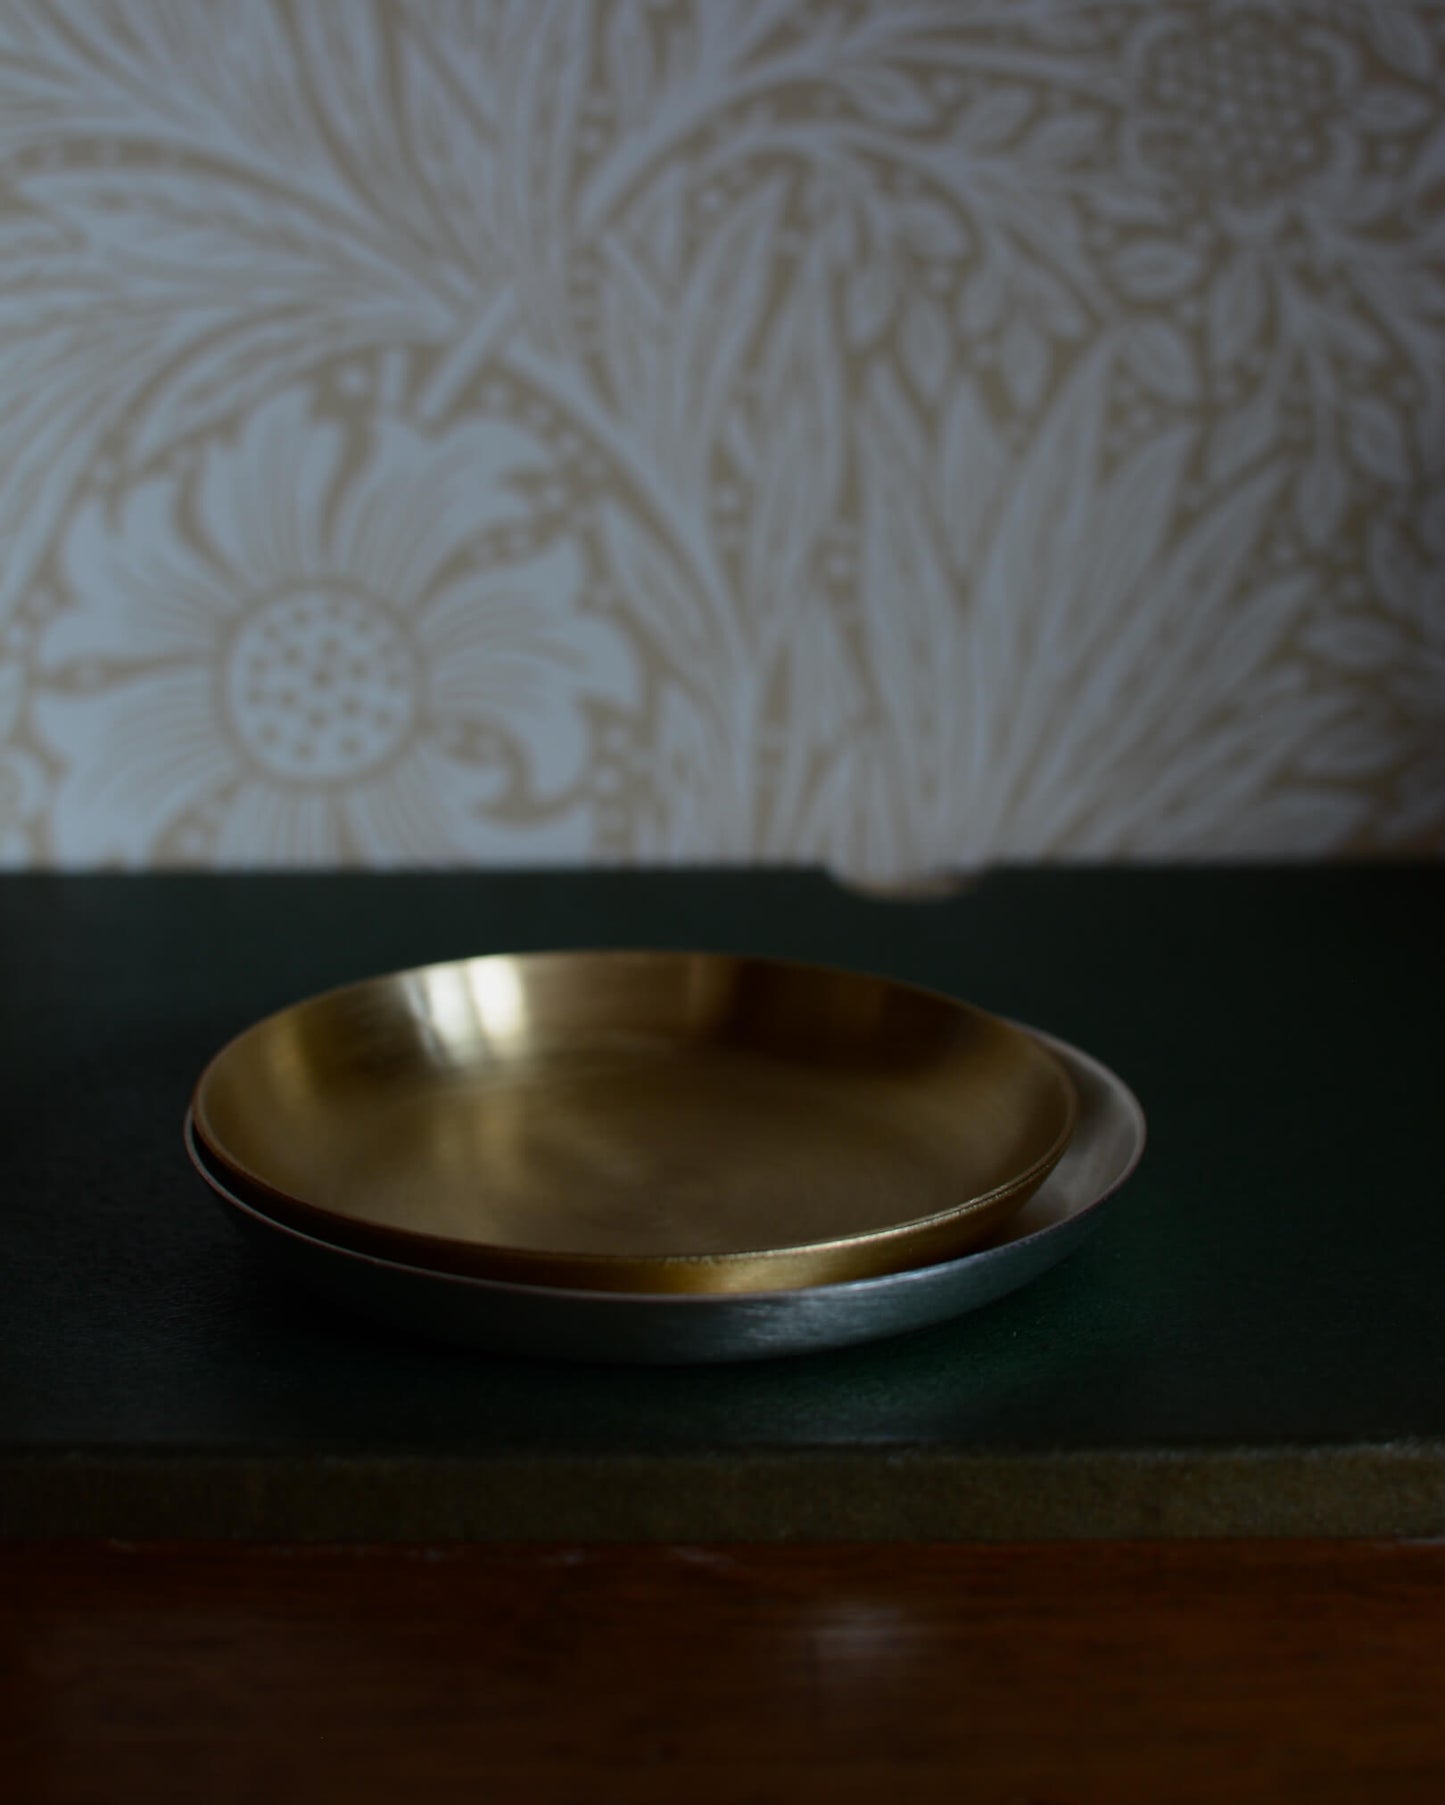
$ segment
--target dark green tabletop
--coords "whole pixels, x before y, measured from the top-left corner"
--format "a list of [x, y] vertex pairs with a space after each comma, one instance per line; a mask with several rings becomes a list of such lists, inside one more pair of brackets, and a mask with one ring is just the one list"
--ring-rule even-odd
[[[0, 882], [0, 1172], [0, 1530], [10, 1534], [631, 1538], [1016, 1536], [1230, 1533], [1445, 1533], [1445, 1191], [1440, 1167], [1445, 871], [1401, 869], [998, 872], [963, 894], [921, 903], [867, 899], [803, 872], [111, 877], [13, 876]], [[1031, 1287], [969, 1318], [870, 1348], [734, 1368], [598, 1369], [459, 1353], [376, 1329], [284, 1287], [233, 1230], [186, 1165], [178, 1133], [191, 1081], [211, 1050], [256, 1016], [324, 986], [398, 967], [488, 950], [628, 944], [717, 947], [855, 965], [944, 988], [1073, 1040], [1114, 1066], [1140, 1093], [1152, 1126], [1146, 1162], [1083, 1250]]]

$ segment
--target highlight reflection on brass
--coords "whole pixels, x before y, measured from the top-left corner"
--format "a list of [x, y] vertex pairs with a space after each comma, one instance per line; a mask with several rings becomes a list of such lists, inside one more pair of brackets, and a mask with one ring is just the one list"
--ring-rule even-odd
[[1022, 1031], [953, 999], [857, 973], [711, 954], [563, 953], [478, 958], [369, 981], [310, 1000], [259, 1023], [225, 1048], [202, 1074], [193, 1103], [196, 1131], [214, 1159], [259, 1193], [274, 1216], [340, 1244], [450, 1271], [595, 1290], [738, 1291], [831, 1283], [949, 1258], [985, 1238], [1035, 1190], [1066, 1148], [1076, 1109], [1072, 1083], [1051, 1053]]

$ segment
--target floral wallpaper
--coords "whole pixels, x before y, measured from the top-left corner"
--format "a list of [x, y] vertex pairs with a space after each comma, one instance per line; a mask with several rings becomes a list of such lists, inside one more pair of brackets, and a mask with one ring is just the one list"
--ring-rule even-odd
[[0, 860], [11, 865], [101, 866], [797, 859], [882, 879], [1011, 859], [1299, 856], [1445, 848], [1445, 4], [1351, 0], [0, 0]]

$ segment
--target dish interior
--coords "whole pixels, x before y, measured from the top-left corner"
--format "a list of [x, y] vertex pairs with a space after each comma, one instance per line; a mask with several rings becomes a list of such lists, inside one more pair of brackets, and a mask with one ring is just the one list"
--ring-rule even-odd
[[1072, 1085], [1050, 1053], [1022, 1031], [954, 1000], [864, 975], [711, 954], [549, 954], [480, 958], [396, 975], [330, 993], [271, 1017], [233, 1041], [204, 1072], [194, 1100], [198, 1132], [223, 1163], [274, 1194], [354, 1223], [473, 1247], [569, 1257], [717, 1261], [740, 1255], [877, 1239], [974, 1204], [980, 1236], [1036, 1185], [1065, 1147], [1075, 1110]]

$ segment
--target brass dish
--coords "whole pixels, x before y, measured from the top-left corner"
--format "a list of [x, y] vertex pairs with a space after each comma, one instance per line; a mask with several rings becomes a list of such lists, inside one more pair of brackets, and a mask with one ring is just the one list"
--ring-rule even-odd
[[342, 1246], [431, 1269], [524, 1283], [625, 1292], [736, 1292], [830, 1284], [956, 1257], [998, 1229], [1041, 1183], [1066, 1149], [1077, 1109], [1073, 1084], [1054, 1055], [1022, 1030], [951, 998], [858, 973], [726, 955], [628, 952], [489, 956], [382, 977], [313, 998], [256, 1024], [221, 1051], [201, 1075], [191, 1104], [200, 1148], [278, 1220]]
[[[279, 1274], [331, 1302], [387, 1326], [456, 1346], [535, 1358], [663, 1364], [745, 1361], [813, 1353], [905, 1334], [979, 1309], [1038, 1278], [1068, 1256], [1093, 1229], [1142, 1156], [1146, 1132], [1142, 1108], [1116, 1074], [1078, 1049], [1041, 1035], [1067, 1069], [1080, 1100], [1076, 1127], [1063, 1157], [1031, 1198], [985, 1245], [951, 1260], [838, 1284], [760, 1292], [593, 1292], [510, 1282], [412, 1267], [327, 1242], [273, 1219], [255, 1198], [242, 1197], [240, 1181], [209, 1164], [186, 1118], [186, 1145], [194, 1166], [234, 1223]], [[958, 1364], [959, 1382], [968, 1384], [967, 1360]]]

